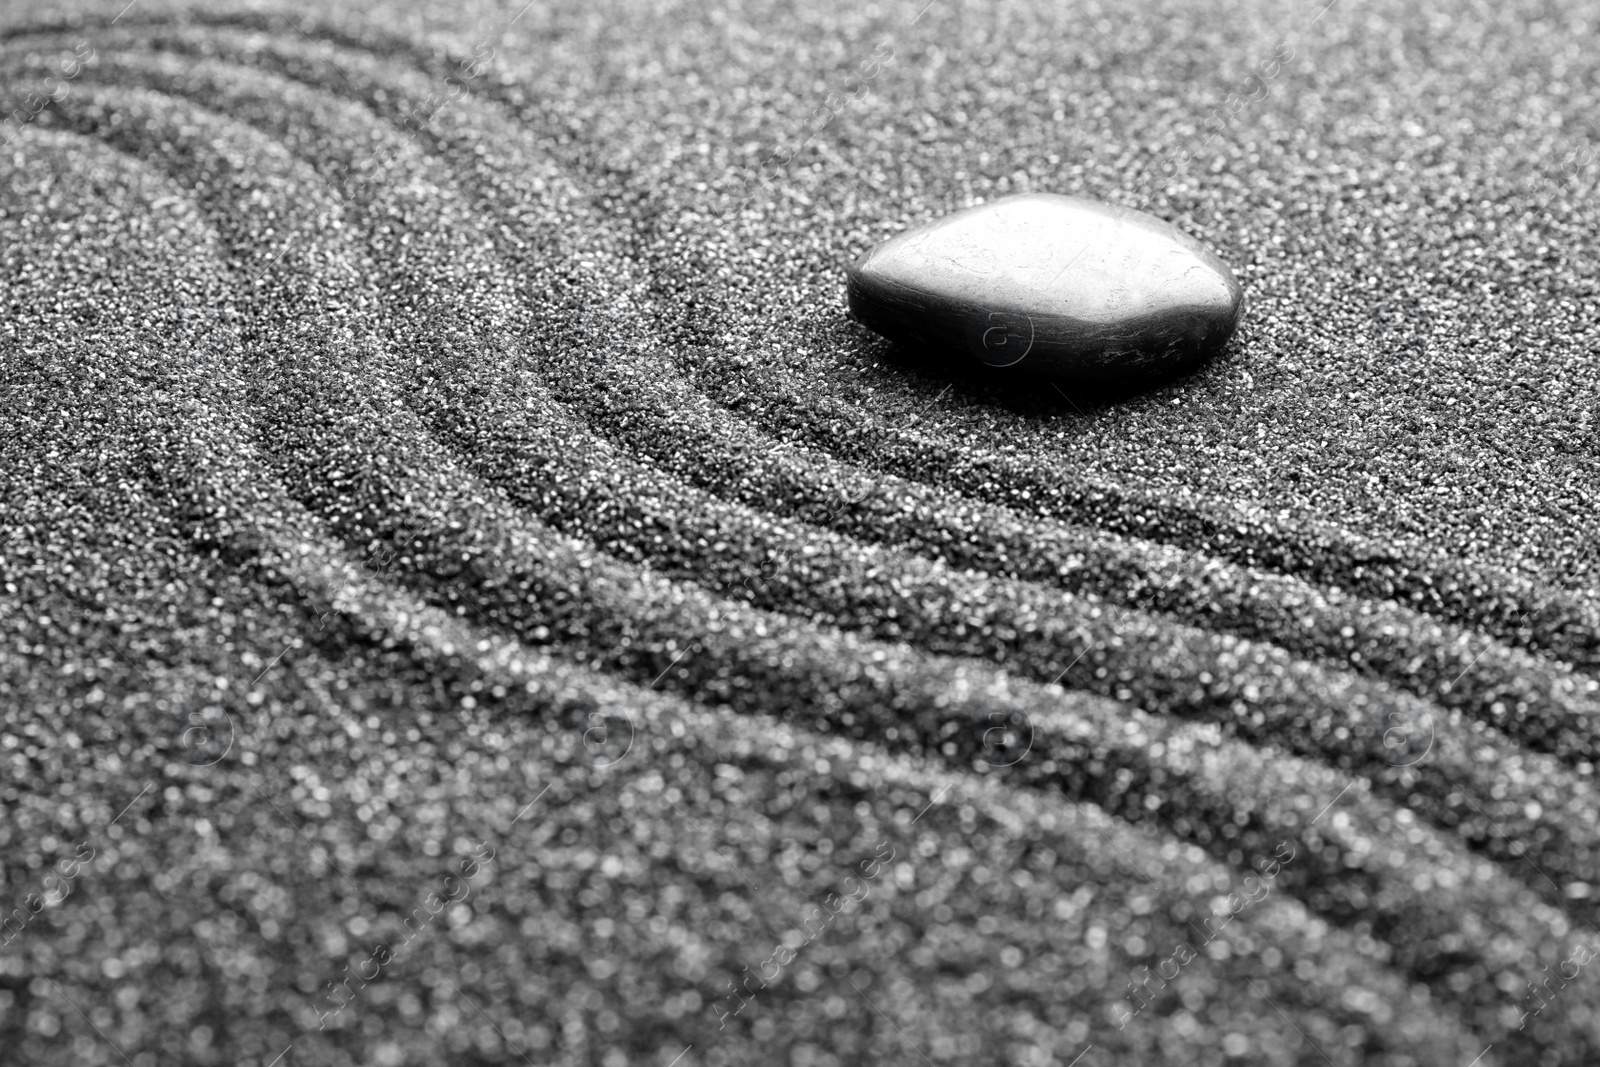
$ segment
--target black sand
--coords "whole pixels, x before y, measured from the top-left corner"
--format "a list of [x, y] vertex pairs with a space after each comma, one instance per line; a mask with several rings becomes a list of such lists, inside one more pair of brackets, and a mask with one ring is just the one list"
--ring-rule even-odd
[[[26, 1064], [1214, 1064], [1587, 1064], [1600, 1059], [1599, 968], [1578, 962], [1600, 939], [1597, 531], [1596, 11], [1575, 4], [1051, 5], [610, 6], [418, 8], [408, 2], [330, 16], [264, 6], [182, 11], [143, 0], [82, 15], [17, 4], [0, 24], [0, 103], [27, 121], [0, 128], [0, 914], [0, 1062]], [[1223, 357], [1181, 380], [1121, 398], [994, 385], [975, 369], [891, 348], [844, 315], [843, 268], [876, 240], [967, 203], [1025, 189], [1090, 195], [1154, 211], [1216, 247], [1247, 286], [1247, 329]], [[803, 149], [787, 130], [840, 109]]]

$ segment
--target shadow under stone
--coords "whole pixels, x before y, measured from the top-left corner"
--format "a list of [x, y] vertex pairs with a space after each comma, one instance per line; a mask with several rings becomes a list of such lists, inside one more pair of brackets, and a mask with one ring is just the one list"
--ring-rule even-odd
[[965, 351], [910, 342], [888, 341], [857, 323], [852, 323], [874, 358], [903, 375], [927, 379], [936, 392], [947, 387], [970, 404], [990, 405], [1025, 419], [1050, 419], [1068, 415], [1089, 416], [1197, 381], [1209, 371], [1222, 368], [1242, 356], [1250, 341], [1246, 330], [1240, 329], [1218, 350], [1202, 352], [1159, 373], [1145, 373], [1125, 381], [1097, 380], [1073, 381], [1049, 377], [1018, 366], [999, 367], [986, 364]]

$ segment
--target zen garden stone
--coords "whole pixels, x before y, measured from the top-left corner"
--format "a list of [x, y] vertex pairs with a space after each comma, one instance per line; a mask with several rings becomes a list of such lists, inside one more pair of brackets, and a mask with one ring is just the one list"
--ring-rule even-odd
[[1025, 194], [970, 208], [899, 235], [869, 252], [849, 271], [849, 307], [859, 320], [890, 340], [970, 353], [988, 364], [1085, 384], [1132, 384], [1181, 369], [1221, 349], [1235, 330], [1242, 311], [1243, 290], [1227, 266], [1204, 245], [1155, 216], [1082, 198], [1050, 194]]

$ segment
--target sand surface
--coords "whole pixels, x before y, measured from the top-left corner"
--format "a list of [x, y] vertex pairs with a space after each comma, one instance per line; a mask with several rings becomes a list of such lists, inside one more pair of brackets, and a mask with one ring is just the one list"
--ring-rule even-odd
[[[0, 6], [0, 175], [0, 935], [0, 1062], [33, 1065], [637, 1064], [1554, 1065], [1600, 1060], [1600, 794], [1594, 772], [1600, 692], [1600, 471], [1596, 7], [1574, 3], [909, 3], [177, 5]], [[1216, 248], [1247, 288], [1246, 330], [1223, 357], [1184, 379], [1115, 399], [1012, 383], [887, 345], [845, 315], [843, 269], [876, 241], [965, 205], [1022, 190], [1088, 195], [1153, 211]]]

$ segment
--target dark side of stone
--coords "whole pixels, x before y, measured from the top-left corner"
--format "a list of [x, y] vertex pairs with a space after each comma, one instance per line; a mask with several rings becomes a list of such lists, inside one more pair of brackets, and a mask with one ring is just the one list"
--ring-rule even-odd
[[851, 312], [868, 327], [894, 341], [965, 352], [992, 366], [1088, 385], [1132, 384], [1178, 371], [1221, 349], [1237, 328], [1244, 292], [1228, 267], [1204, 245], [1153, 215], [1086, 199], [1052, 194], [1024, 194], [973, 207], [901, 234], [870, 251], [849, 271], [848, 296]]

